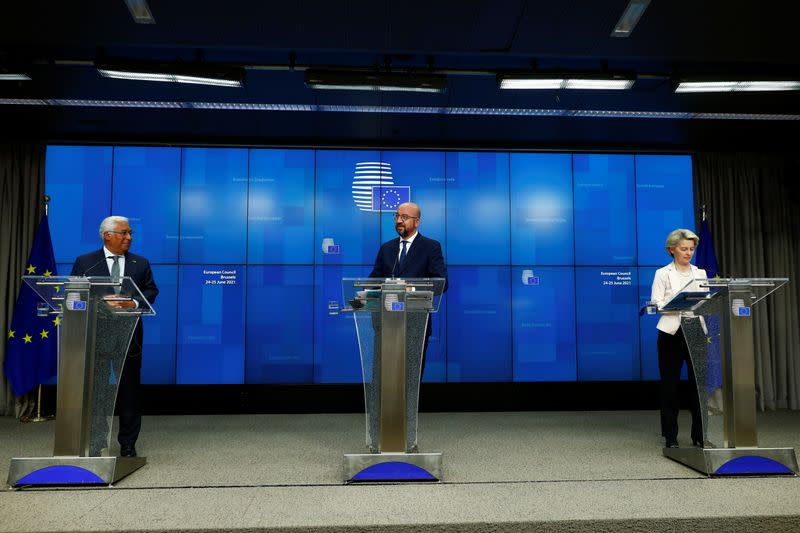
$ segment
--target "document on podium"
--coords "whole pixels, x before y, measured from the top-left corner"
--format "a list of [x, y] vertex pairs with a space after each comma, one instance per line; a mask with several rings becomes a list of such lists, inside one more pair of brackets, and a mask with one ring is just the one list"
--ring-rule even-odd
[[705, 278], [700, 279], [693, 279], [659, 309], [659, 311], [690, 311], [695, 309], [705, 301], [710, 299], [713, 295], [706, 284], [708, 280]]

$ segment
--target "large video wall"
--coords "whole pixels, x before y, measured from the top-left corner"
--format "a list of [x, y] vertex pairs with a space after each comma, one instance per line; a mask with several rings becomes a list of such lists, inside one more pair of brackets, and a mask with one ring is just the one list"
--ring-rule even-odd
[[655, 317], [638, 315], [640, 304], [648, 299], [654, 271], [671, 260], [664, 250], [665, 235], [676, 227], [694, 228], [691, 164], [689, 155], [407, 151], [89, 146], [50, 146], [47, 153], [46, 189], [51, 198], [50, 221], [59, 273], [68, 274], [75, 256], [100, 248], [98, 223], [109, 214], [128, 216], [135, 233], [131, 251], [150, 258], [160, 293], [156, 303], [157, 317], [145, 318], [143, 381], [150, 384], [360, 383], [359, 357], [352, 315], [342, 312], [341, 277], [368, 276], [381, 242], [395, 237], [392, 218], [397, 202], [410, 198], [422, 207], [421, 233], [442, 242], [451, 284], [434, 322], [424, 381], [434, 382], [649, 380], [658, 378], [655, 345]]

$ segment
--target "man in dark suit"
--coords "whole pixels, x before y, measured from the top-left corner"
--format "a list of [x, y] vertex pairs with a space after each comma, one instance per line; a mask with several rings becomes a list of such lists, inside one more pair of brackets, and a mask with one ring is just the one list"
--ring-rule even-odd
[[[443, 256], [441, 245], [438, 241], [423, 236], [418, 231], [421, 220], [421, 211], [418, 205], [409, 201], [398, 206], [394, 219], [396, 230], [400, 237], [390, 240], [382, 245], [377, 255], [374, 267], [369, 277], [374, 278], [400, 277], [405, 278], [444, 278], [445, 282], [442, 292], [448, 289], [447, 270]], [[431, 333], [431, 319], [429, 315], [421, 364], [421, 374], [424, 373], [425, 357]]]
[[[152, 305], [159, 291], [154, 280], [149, 261], [143, 257], [129, 252], [133, 234], [127, 218], [118, 216], [111, 216], [102, 221], [99, 232], [104, 245], [102, 249], [78, 257], [73, 265], [71, 276], [93, 276], [130, 277], [136, 284], [147, 301]], [[118, 441], [120, 445], [120, 455], [124, 457], [136, 457], [135, 444], [141, 428], [141, 419], [138, 390], [140, 383], [143, 330], [142, 321], [139, 320], [129, 347], [119, 382], [116, 405], [119, 416], [119, 428]], [[136, 307], [140, 304], [135, 300], [109, 300], [108, 304], [114, 307]]]

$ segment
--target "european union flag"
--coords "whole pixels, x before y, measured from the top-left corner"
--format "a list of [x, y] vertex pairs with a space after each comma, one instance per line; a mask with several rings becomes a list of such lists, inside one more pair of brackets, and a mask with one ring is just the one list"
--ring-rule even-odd
[[697, 267], [705, 270], [709, 279], [717, 276], [719, 270], [712, 237], [708, 220], [704, 217], [702, 221], [699, 236], [699, 243], [695, 255], [695, 263]]
[[[709, 393], [721, 387], [722, 383], [721, 366], [721, 361], [718, 343], [710, 342], [720, 335], [720, 320], [718, 315], [710, 315], [705, 318], [709, 347], [707, 355], [706, 388]], [[719, 270], [709, 223], [704, 214], [699, 234], [699, 243], [695, 255], [695, 263], [697, 267], [705, 270], [709, 279], [717, 276]]]
[[[42, 299], [27, 285], [23, 283], [16, 302], [10, 328], [7, 334], [6, 356], [4, 366], [5, 375], [17, 397], [23, 395], [41, 383], [54, 377], [57, 372], [57, 327], [61, 321], [58, 317], [51, 315], [38, 316], [37, 305]], [[37, 229], [25, 271], [26, 275], [51, 276], [57, 275], [55, 261], [47, 216], [43, 216]]]
[[395, 211], [400, 204], [410, 201], [410, 186], [374, 186], [372, 189], [372, 211]]

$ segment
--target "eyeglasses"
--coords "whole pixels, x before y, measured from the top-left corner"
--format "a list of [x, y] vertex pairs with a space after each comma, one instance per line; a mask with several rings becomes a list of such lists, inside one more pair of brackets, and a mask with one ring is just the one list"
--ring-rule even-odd
[[410, 219], [416, 219], [419, 217], [415, 217], [404, 214], [395, 214], [394, 217], [395, 221], [400, 220], [403, 222], [405, 222]]
[[106, 233], [112, 233], [124, 235], [128, 235], [132, 237], [134, 234], [133, 230], [107, 230]]

